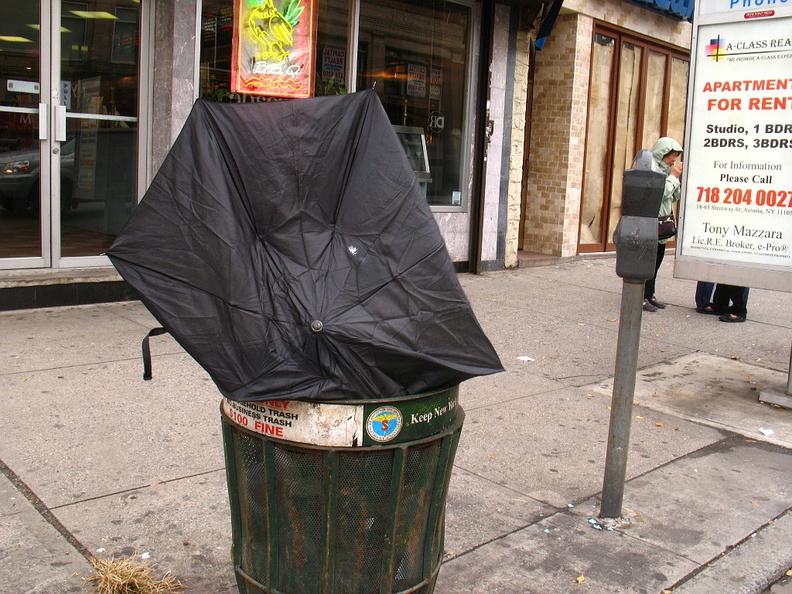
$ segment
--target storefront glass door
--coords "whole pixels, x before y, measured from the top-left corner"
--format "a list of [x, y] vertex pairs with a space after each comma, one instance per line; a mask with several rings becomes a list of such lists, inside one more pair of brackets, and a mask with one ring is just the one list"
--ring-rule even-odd
[[0, 125], [0, 268], [105, 265], [104, 254], [136, 204], [137, 191], [139, 3], [133, 0], [89, 1], [45, 0], [38, 4], [29, 0], [5, 0], [0, 9]]
[[34, 265], [43, 263], [42, 225], [40, 203], [41, 153], [40, 138], [46, 135], [45, 124], [40, 131], [39, 107], [42, 100], [41, 75], [41, 13], [38, 1], [13, 0], [0, 3], [0, 258], [17, 260], [23, 258]]

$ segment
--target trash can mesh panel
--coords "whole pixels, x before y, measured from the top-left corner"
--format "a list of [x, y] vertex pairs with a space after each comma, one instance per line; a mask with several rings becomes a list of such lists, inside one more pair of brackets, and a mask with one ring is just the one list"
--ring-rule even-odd
[[278, 557], [277, 588], [283, 592], [322, 592], [322, 574], [315, 569], [324, 565], [325, 536], [323, 511], [325, 507], [322, 492], [324, 481], [324, 457], [322, 452], [299, 450], [275, 445], [273, 453], [275, 490], [278, 522]]
[[[405, 478], [401, 496], [400, 507], [405, 513], [399, 514], [395, 532], [394, 571], [394, 590], [400, 591], [422, 580], [424, 567], [432, 563], [433, 559], [424, 559], [424, 546], [432, 503], [435, 497], [433, 486], [441, 449], [441, 442], [434, 442], [423, 447], [409, 449], [406, 458]], [[443, 531], [442, 524], [436, 528]]]
[[242, 548], [240, 562], [252, 575], [267, 575], [268, 571], [267, 565], [269, 558], [268, 544], [269, 524], [268, 519], [266, 474], [264, 445], [262, 441], [241, 432], [235, 434], [234, 441], [237, 459], [243, 462], [236, 467], [241, 507], [250, 511], [241, 518], [240, 526], [242, 542], [248, 543]]
[[440, 512], [439, 525], [441, 529], [436, 531], [431, 535], [427, 535], [427, 538], [432, 538], [432, 544], [433, 550], [437, 551], [437, 559], [436, 561], [439, 566], [444, 550], [445, 503], [449, 492], [451, 475], [454, 463], [455, 456], [461, 435], [461, 425], [460, 428], [447, 437], [450, 441], [449, 454], [447, 460], [439, 462], [442, 467], [438, 469], [438, 475], [441, 471], [445, 474], [442, 485], [439, 492], [434, 494], [438, 501], [444, 502]]
[[366, 594], [379, 591], [379, 583], [384, 549], [388, 541], [388, 510], [392, 495], [390, 491], [395, 449], [380, 452], [352, 453], [340, 454], [336, 516], [335, 573], [335, 592]]

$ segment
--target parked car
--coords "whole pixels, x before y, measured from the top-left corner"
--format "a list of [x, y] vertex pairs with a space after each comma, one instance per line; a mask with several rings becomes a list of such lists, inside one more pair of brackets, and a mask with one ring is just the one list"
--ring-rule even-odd
[[[38, 215], [40, 200], [40, 152], [38, 147], [29, 149], [0, 153], [0, 207], [14, 214], [27, 215]], [[75, 137], [73, 136], [60, 146], [61, 214], [66, 213], [75, 206], [72, 195], [75, 164]]]

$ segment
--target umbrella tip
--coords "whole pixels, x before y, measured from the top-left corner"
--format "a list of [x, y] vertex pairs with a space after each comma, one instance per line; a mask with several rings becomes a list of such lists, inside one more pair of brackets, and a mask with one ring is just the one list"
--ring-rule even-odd
[[323, 329], [323, 323], [319, 320], [315, 320], [311, 322], [310, 327], [311, 331], [315, 333], [320, 333]]

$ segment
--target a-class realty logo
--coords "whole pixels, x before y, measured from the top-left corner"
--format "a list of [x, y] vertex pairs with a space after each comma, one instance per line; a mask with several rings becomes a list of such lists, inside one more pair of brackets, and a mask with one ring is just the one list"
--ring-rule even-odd
[[709, 44], [705, 45], [705, 56], [717, 62], [729, 59], [739, 59], [744, 56], [753, 56], [764, 55], [774, 57], [781, 52], [792, 52], [792, 37], [786, 37], [767, 39], [760, 39], [747, 41], [729, 42], [723, 37], [719, 36], [710, 40]]
[[711, 40], [709, 44], [705, 46], [705, 52], [706, 56], [711, 58], [715, 61], [719, 61], [719, 60], [725, 53], [725, 48], [726, 44], [725, 40], [719, 36], [716, 38]]

